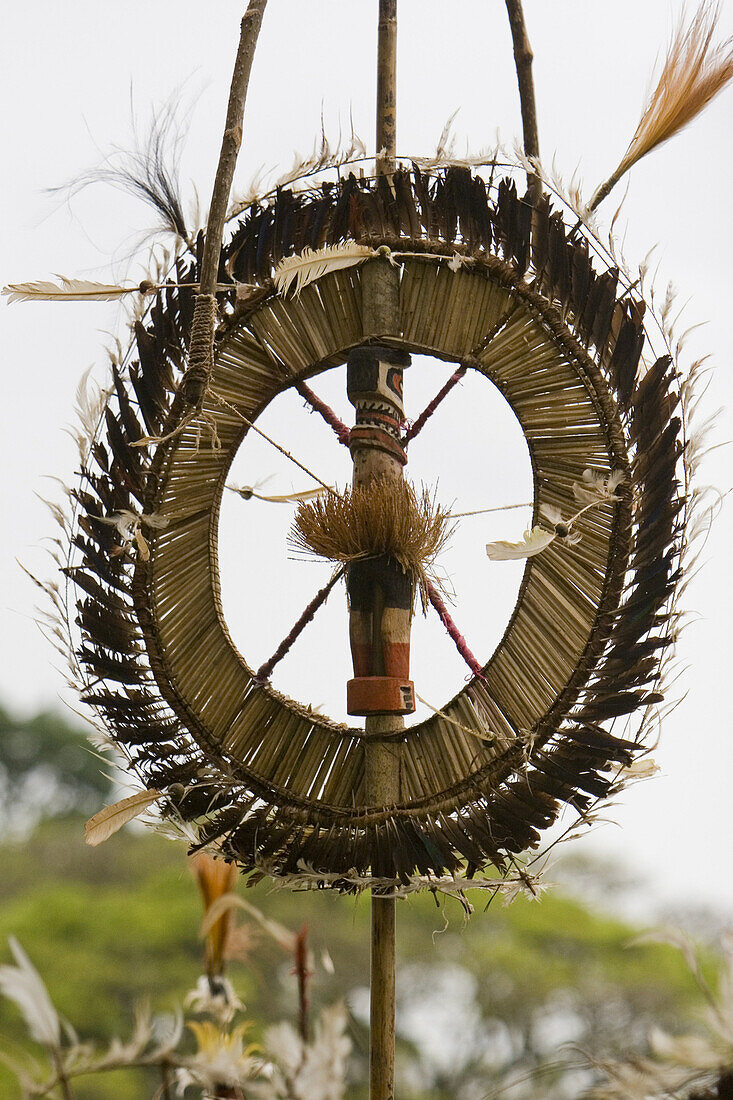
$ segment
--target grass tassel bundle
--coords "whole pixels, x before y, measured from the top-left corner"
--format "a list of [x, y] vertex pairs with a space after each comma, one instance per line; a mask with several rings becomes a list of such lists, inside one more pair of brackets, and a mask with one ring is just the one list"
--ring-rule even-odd
[[714, 43], [719, 16], [719, 7], [704, 0], [691, 22], [687, 26], [684, 16], [671, 42], [658, 82], [645, 107], [635, 133], [623, 158], [614, 172], [596, 191], [589, 208], [594, 211], [629, 169], [651, 151], [671, 138], [702, 112], [733, 78], [733, 47], [730, 39], [718, 44]]
[[301, 503], [296, 512], [289, 537], [290, 545], [296, 550], [342, 564], [369, 557], [387, 555], [396, 560], [405, 572], [410, 573], [420, 590], [423, 607], [427, 607], [429, 575], [436, 559], [453, 532], [449, 512], [438, 505], [428, 489], [423, 487], [419, 493], [404, 479], [378, 478], [365, 487], [355, 487], [338, 494], [327, 494], [315, 500]]

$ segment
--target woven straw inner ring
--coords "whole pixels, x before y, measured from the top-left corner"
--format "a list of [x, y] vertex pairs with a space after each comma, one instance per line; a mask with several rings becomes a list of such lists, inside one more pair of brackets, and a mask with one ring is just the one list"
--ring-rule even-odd
[[[208, 752], [252, 788], [272, 792], [274, 802], [331, 809], [350, 817], [364, 807], [362, 732], [335, 725], [268, 688], [252, 685], [251, 672], [229, 637], [221, 607], [216, 546], [219, 506], [227, 472], [246, 430], [237, 414], [210, 396], [203, 414], [215, 420], [222, 449], [213, 447], [206, 423], [192, 424], [173, 441], [163, 465], [155, 507], [170, 523], [154, 540], [148, 596], [154, 614], [145, 634], [160, 691]], [[572, 704], [598, 646], [603, 616], [612, 607], [626, 566], [629, 509], [625, 504], [595, 508], [581, 525], [582, 540], [577, 548], [553, 546], [527, 565], [514, 614], [485, 671], [487, 682], [474, 681], [442, 709], [455, 723], [497, 734], [495, 745], [486, 745], [437, 715], [408, 729], [403, 780], [404, 803], [414, 808], [449, 798], [479, 777], [499, 783], [526, 752], [527, 733], [533, 731], [540, 745]], [[401, 294], [403, 338], [391, 342], [454, 362], [474, 354], [473, 364], [500, 387], [522, 424], [533, 461], [536, 512], [546, 502], [568, 513], [575, 510], [571, 486], [588, 466], [604, 471], [627, 466], [615, 405], [595, 365], [556, 317], [545, 317], [539, 302], [485, 270], [452, 272], [436, 265], [414, 260], [405, 265]], [[270, 298], [232, 328], [220, 345], [210, 389], [251, 420], [293, 380], [342, 363], [349, 348], [362, 342], [358, 268], [327, 275], [294, 299]]]

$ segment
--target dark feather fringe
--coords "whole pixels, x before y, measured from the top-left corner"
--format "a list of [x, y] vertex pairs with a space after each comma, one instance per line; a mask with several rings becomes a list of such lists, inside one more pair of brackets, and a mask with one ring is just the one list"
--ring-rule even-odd
[[178, 162], [184, 131], [176, 117], [176, 102], [170, 101], [157, 110], [153, 115], [146, 140], [141, 141], [136, 134], [136, 145], [128, 150], [114, 148], [99, 167], [92, 169], [63, 187], [52, 189], [72, 196], [94, 183], [108, 183], [147, 202], [160, 217], [162, 228], [187, 241], [188, 235], [179, 194]]

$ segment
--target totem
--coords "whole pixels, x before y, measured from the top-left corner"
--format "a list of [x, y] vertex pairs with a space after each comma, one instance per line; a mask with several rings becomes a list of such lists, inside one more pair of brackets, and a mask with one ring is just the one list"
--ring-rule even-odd
[[[414, 712], [414, 687], [409, 678], [410, 634], [413, 600], [413, 580], [392, 557], [381, 555], [351, 563], [348, 570], [347, 587], [350, 611], [349, 630], [354, 676], [347, 684], [347, 711], [351, 715], [406, 714]], [[404, 418], [403, 395], [403, 371], [410, 363], [410, 354], [393, 348], [366, 346], [352, 350], [347, 361], [347, 395], [356, 410], [355, 424], [350, 434], [350, 448], [354, 466], [354, 487], [364, 486], [378, 478], [400, 478], [407, 459], [401, 439], [401, 425]]]

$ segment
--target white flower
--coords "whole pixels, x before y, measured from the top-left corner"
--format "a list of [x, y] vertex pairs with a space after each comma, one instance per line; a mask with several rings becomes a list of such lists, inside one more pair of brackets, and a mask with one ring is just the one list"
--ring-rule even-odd
[[58, 1014], [52, 1003], [44, 982], [15, 938], [10, 936], [8, 942], [17, 966], [0, 966], [0, 991], [17, 1005], [26, 1021], [31, 1037], [46, 1047], [59, 1049], [60, 1043], [60, 1022]]
[[236, 1012], [244, 1009], [245, 1005], [236, 995], [232, 986], [228, 979], [222, 976], [215, 976], [210, 978], [206, 975], [200, 975], [195, 988], [188, 993], [184, 1002], [185, 1006], [200, 1014], [206, 1013], [222, 1024], [230, 1022]]
[[491, 560], [506, 560], [526, 558], [536, 555], [546, 548], [555, 538], [555, 533], [536, 526], [529, 530], [525, 530], [522, 541], [514, 542], [502, 540], [486, 544], [486, 553]]
[[266, 1048], [274, 1063], [270, 1081], [265, 1085], [255, 1086], [252, 1094], [264, 1100], [341, 1100], [345, 1096], [347, 1063], [352, 1043], [346, 1034], [347, 1014], [343, 1004], [337, 1004], [323, 1011], [317, 1023], [313, 1040], [306, 1044], [289, 1023], [282, 1023], [267, 1030], [265, 1037]]
[[576, 482], [573, 485], [574, 494], [579, 503], [585, 505], [618, 499], [617, 490], [625, 481], [624, 471], [618, 469], [607, 475], [588, 468], [582, 474], [582, 483]]
[[197, 1085], [212, 1090], [217, 1084], [237, 1087], [258, 1077], [263, 1066], [261, 1060], [254, 1055], [258, 1049], [255, 1044], [244, 1045], [244, 1036], [250, 1025], [244, 1024], [238, 1026], [228, 1033], [221, 1030], [211, 1021], [191, 1022], [187, 1025], [194, 1034], [198, 1044], [198, 1051], [177, 1074], [177, 1086], [181, 1095], [189, 1085]]

